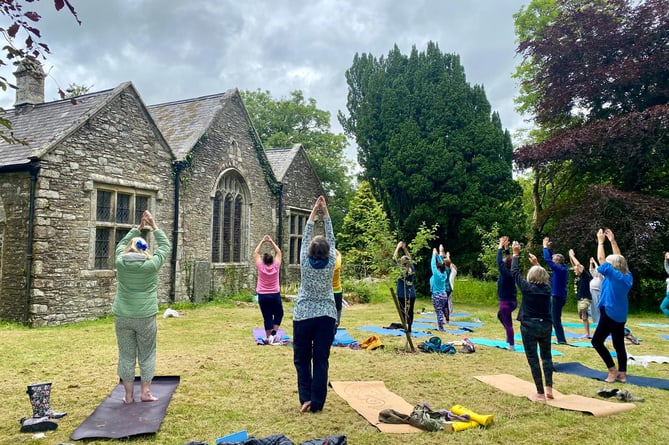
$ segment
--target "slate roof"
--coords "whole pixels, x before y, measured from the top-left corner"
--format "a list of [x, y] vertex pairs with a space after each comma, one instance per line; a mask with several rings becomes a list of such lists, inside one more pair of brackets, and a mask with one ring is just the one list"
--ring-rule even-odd
[[106, 90], [76, 97], [77, 104], [72, 104], [68, 99], [25, 106], [18, 109], [5, 110], [1, 115], [12, 123], [12, 133], [16, 138], [26, 141], [29, 145], [15, 144], [9, 144], [0, 138], [0, 168], [28, 164], [31, 157], [40, 157], [61, 140], [82, 125], [114, 96], [132, 83], [126, 82], [113, 89]]
[[188, 153], [207, 130], [218, 112], [224, 107], [225, 103], [236, 94], [236, 90], [232, 89], [223, 93], [161, 104], [151, 105], [147, 107], [156, 124], [172, 149], [178, 160], [183, 160]]
[[283, 179], [295, 157], [299, 151], [301, 145], [297, 144], [290, 148], [277, 148], [265, 150], [265, 153], [276, 178], [280, 183]]

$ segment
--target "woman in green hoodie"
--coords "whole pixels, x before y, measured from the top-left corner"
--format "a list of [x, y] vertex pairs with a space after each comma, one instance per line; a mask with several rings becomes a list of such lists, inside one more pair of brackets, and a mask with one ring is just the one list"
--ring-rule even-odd
[[[141, 380], [141, 402], [157, 401], [156, 397], [151, 394], [150, 387], [155, 372], [158, 299], [157, 293], [158, 273], [172, 247], [165, 233], [157, 228], [154, 218], [147, 209], [143, 214], [139, 227], [131, 229], [118, 244], [115, 251], [115, 263], [117, 275], [117, 292], [112, 308], [115, 319], [115, 329], [119, 351], [118, 374], [122, 381], [125, 391], [124, 404], [134, 403], [135, 363], [139, 364]], [[153, 255], [148, 252], [148, 243], [140, 236], [142, 230], [148, 226], [152, 229], [157, 246]]]

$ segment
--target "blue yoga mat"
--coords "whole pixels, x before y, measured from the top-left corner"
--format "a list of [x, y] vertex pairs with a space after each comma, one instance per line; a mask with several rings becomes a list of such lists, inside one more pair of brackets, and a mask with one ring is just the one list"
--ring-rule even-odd
[[333, 346], [348, 346], [358, 342], [352, 338], [345, 328], [338, 328], [333, 341]]
[[636, 325], [642, 327], [661, 328], [669, 328], [669, 324], [660, 324], [644, 323], [640, 323]]
[[[588, 341], [581, 341], [577, 342], [569, 342], [568, 344], [569, 346], [580, 347], [592, 347], [591, 343]], [[522, 341], [522, 335], [518, 333], [519, 334], [515, 334], [514, 339], [518, 341]], [[554, 344], [558, 344], [557, 340], [553, 338], [552, 337], [551, 343]], [[567, 334], [566, 331], [565, 334]]]
[[420, 329], [425, 329], [430, 330], [435, 332], [432, 333], [437, 333], [444, 332], [455, 335], [466, 334], [470, 333], [472, 330], [460, 329], [444, 329], [444, 331], [438, 331], [435, 324], [413, 323], [412, 327]]
[[[495, 340], [480, 338], [468, 338], [472, 343], [481, 345], [486, 346], [490, 346], [505, 349], [508, 347], [506, 342], [501, 340]], [[515, 345], [515, 352], [520, 352], [524, 353], [525, 351], [523, 345]], [[556, 350], [551, 350], [551, 354], [554, 356], [560, 356], [565, 355], [561, 352]]]
[[[455, 312], [449, 315], [452, 317], [464, 317], [471, 316], [471, 314], [465, 313], [461, 313]], [[431, 317], [436, 319], [436, 314], [432, 312], [424, 312], [422, 313], [419, 314], [426, 317]]]
[[663, 339], [665, 340], [669, 340], [669, 335], [660, 334], [659, 336]]
[[[607, 372], [595, 370], [577, 362], [564, 363], [554, 364], [555, 371], [570, 374], [577, 375], [603, 381], [607, 378]], [[645, 387], [650, 387], [669, 390], [669, 380], [658, 378], [635, 376], [627, 374], [627, 383]], [[603, 368], [605, 365], [601, 364]]]
[[[583, 327], [583, 323], [582, 322], [578, 323], [570, 322], [564, 322], [562, 323], [563, 327], [570, 327], [581, 328]], [[595, 328], [597, 327], [597, 323], [591, 323], [589, 324], [590, 328]]]
[[[405, 336], [405, 331], [398, 329], [390, 329], [374, 326], [365, 326], [357, 328], [359, 330], [366, 331], [384, 335], [397, 336]], [[412, 337], [420, 338], [423, 337], [429, 337], [433, 335], [424, 332], [412, 330]]]

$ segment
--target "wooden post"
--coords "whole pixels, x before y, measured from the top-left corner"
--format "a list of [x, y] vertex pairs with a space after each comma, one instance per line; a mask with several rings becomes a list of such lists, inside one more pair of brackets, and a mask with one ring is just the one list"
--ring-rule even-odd
[[400, 320], [406, 335], [407, 339], [407, 343], [411, 351], [412, 352], [416, 352], [412, 340], [411, 333], [408, 329], [408, 326], [397, 296], [396, 295], [394, 289], [390, 288], [390, 292], [395, 305], [400, 317]]

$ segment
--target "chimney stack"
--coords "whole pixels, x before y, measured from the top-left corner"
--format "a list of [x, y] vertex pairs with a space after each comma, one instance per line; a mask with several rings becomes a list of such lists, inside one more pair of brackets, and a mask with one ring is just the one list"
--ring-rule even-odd
[[39, 61], [32, 57], [27, 57], [19, 63], [17, 69], [13, 74], [15, 75], [17, 88], [16, 93], [16, 100], [14, 106], [18, 108], [25, 105], [32, 105], [39, 104], [44, 102], [44, 80], [46, 76]]

